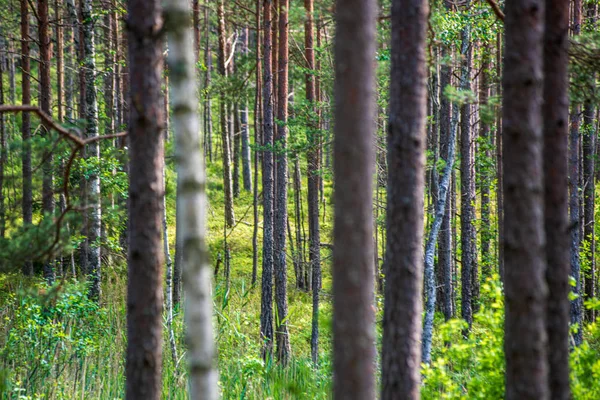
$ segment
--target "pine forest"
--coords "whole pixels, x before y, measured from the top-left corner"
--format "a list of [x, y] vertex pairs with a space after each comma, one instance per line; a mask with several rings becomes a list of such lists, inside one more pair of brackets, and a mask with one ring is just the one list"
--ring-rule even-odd
[[361, 400], [505, 399], [510, 400], [600, 400], [600, 203], [600, 28], [600, 0], [0, 0], [0, 400], [308, 399]]

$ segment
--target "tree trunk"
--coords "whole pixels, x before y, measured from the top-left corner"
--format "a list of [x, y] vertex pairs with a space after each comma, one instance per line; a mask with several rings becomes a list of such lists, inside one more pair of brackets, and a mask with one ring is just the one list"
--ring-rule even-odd
[[[471, 116], [472, 108], [467, 100], [461, 107], [461, 141], [460, 178], [461, 208], [461, 301], [461, 318], [467, 322], [468, 328], [462, 333], [466, 336], [470, 330], [473, 320], [474, 305], [477, 300], [475, 293], [478, 286], [476, 241], [475, 220], [475, 213], [474, 160], [474, 143], [471, 126]], [[467, 75], [468, 79], [462, 82], [461, 89], [465, 91], [471, 91], [471, 86], [470, 82], [472, 53], [471, 45], [469, 45], [462, 63], [462, 73]], [[468, 23], [462, 30], [462, 42], [470, 42], [470, 27]]]
[[238, 103], [235, 103], [232, 105], [233, 109], [232, 117], [233, 119], [232, 140], [233, 150], [233, 194], [235, 198], [238, 198], [240, 193], [240, 175], [241, 153], [241, 123], [240, 108]]
[[542, 100], [544, 4], [543, 0], [533, 0], [526, 3], [516, 0], [506, 0], [506, 50], [503, 83], [503, 146], [504, 150], [505, 238], [504, 244], [505, 264], [505, 337], [504, 344], [506, 364], [506, 399], [545, 399], [549, 398], [548, 381], [547, 338], [545, 328], [545, 318], [548, 290], [544, 276], [546, 266], [543, 210], [542, 120], [541, 115]]
[[277, 317], [275, 326], [277, 350], [277, 359], [283, 365], [287, 365], [291, 351], [287, 317], [288, 313], [287, 296], [287, 268], [286, 237], [285, 233], [287, 221], [287, 171], [288, 167], [287, 158], [287, 143], [288, 89], [288, 14], [289, 0], [279, 0], [279, 35], [277, 111], [277, 120], [276, 141], [278, 150], [276, 164], [276, 183], [275, 187], [276, 201], [274, 221], [274, 264], [275, 286], [275, 299], [277, 307]]
[[[100, 177], [97, 172], [91, 172], [88, 179], [88, 203], [90, 207], [88, 222], [88, 240], [89, 244], [88, 255], [88, 273], [91, 279], [90, 296], [94, 299], [98, 300], [100, 296], [101, 268], [100, 246], [101, 236], [101, 208]], [[86, 91], [86, 138], [98, 137], [98, 107], [96, 95], [95, 74], [95, 55], [94, 30], [92, 16], [92, 0], [84, 0], [82, 13], [83, 19], [83, 28], [84, 56]], [[96, 160], [100, 166], [100, 152], [98, 141], [90, 143], [86, 151], [87, 160]]]
[[[248, 105], [245, 100], [242, 105], [242, 109], [240, 110], [241, 126], [241, 155], [242, 165], [243, 187], [245, 191], [250, 192], [252, 191], [252, 175], [251, 164], [250, 141], [249, 131], [248, 110]], [[249, 37], [249, 31], [247, 27], [244, 27], [242, 31], [242, 52], [246, 57], [249, 53], [248, 47]]]
[[206, 242], [206, 221], [207, 199], [205, 191], [206, 179], [197, 114], [198, 104], [196, 85], [192, 84], [196, 78], [194, 64], [192, 30], [189, 26], [190, 11], [188, 0], [170, 0], [165, 3], [165, 23], [169, 33], [169, 55], [168, 60], [172, 89], [171, 96], [174, 110], [182, 110], [173, 114], [173, 122], [175, 134], [178, 183], [182, 214], [180, 219], [183, 248], [183, 268], [185, 276], [184, 282], [186, 295], [185, 313], [190, 383], [190, 398], [194, 400], [205, 399], [218, 399], [216, 360], [216, 350], [213, 339], [211, 281], [211, 272], [208, 260], [208, 250]]
[[[504, 185], [503, 162], [503, 151], [502, 112], [497, 112], [496, 131], [496, 173], [497, 183], [496, 192], [497, 208], [498, 230], [498, 270], [502, 283], [504, 280]], [[497, 72], [500, 82], [502, 78], [503, 58], [502, 39], [503, 35], [500, 33], [497, 34], [496, 64]], [[501, 82], [498, 86], [498, 95], [502, 97], [502, 87]]]
[[274, 261], [273, 250], [274, 241], [273, 226], [274, 198], [274, 181], [273, 148], [274, 134], [273, 97], [272, 52], [272, 35], [271, 20], [272, 0], [264, 0], [263, 15], [263, 96], [263, 145], [265, 150], [263, 157], [263, 261], [261, 284], [261, 308], [260, 327], [261, 341], [263, 341], [263, 358], [267, 360], [272, 357], [273, 337], [273, 265]]
[[[489, 98], [490, 94], [490, 72], [491, 67], [490, 58], [490, 49], [489, 45], [485, 45], [483, 49], [483, 55], [480, 79], [479, 84], [480, 126], [479, 133], [480, 142], [479, 167], [479, 187], [481, 199], [481, 217], [480, 232], [481, 254], [481, 275], [484, 280], [490, 277], [492, 273], [493, 258], [491, 252], [491, 239], [493, 238], [490, 217], [490, 187], [492, 183], [490, 178], [491, 164], [491, 158], [490, 149], [492, 149], [492, 140], [490, 136]], [[486, 107], [486, 113], [482, 112], [481, 107]]]
[[423, 270], [423, 236], [425, 168], [427, 80], [426, 57], [426, 31], [429, 8], [427, 2], [420, 0], [394, 0], [392, 4], [392, 40], [389, 125], [387, 140], [388, 145], [387, 234], [385, 269], [386, 274], [382, 360], [382, 399], [419, 399], [420, 385], [420, 353]]
[[544, 137], [544, 150], [543, 154], [544, 170], [544, 221], [546, 237], [546, 259], [547, 263], [546, 278], [550, 295], [547, 300], [546, 321], [548, 344], [549, 386], [552, 400], [567, 400], [571, 398], [569, 382], [569, 305], [568, 295], [570, 291], [569, 278], [570, 269], [569, 260], [568, 179], [568, 109], [569, 104], [568, 91], [568, 50], [569, 0], [551, 0], [546, 3], [544, 46], [544, 101], [543, 105]]
[[[440, 272], [437, 274], [442, 278], [440, 291], [443, 295], [440, 300], [442, 304], [442, 309], [446, 322], [454, 316], [454, 310], [452, 306], [452, 265], [451, 261], [452, 257], [451, 251], [452, 245], [451, 237], [450, 214], [450, 202], [446, 201], [444, 216], [442, 221], [439, 235], [438, 256], [437, 266]], [[449, 161], [449, 150], [450, 146], [455, 144], [450, 143], [451, 131], [451, 114], [452, 106], [450, 100], [445, 93], [446, 89], [451, 85], [451, 81], [452, 73], [451, 68], [446, 62], [440, 66], [440, 87], [441, 91], [440, 100], [440, 156], [446, 165]], [[448, 49], [444, 46], [441, 52], [442, 60], [445, 60], [449, 55]], [[438, 184], [438, 202], [440, 194], [440, 184]]]
[[[51, 102], [51, 78], [50, 74], [51, 70], [51, 39], [49, 33], [49, 9], [48, 0], [38, 0], [37, 16], [38, 18], [38, 34], [40, 58], [39, 68], [40, 82], [40, 109], [48, 115], [52, 115]], [[43, 173], [42, 186], [42, 211], [44, 215], [44, 219], [48, 218], [52, 218], [54, 212], [53, 185], [53, 174], [52, 170], [53, 162], [53, 155], [50, 149], [51, 147], [51, 130], [46, 124], [42, 124], [42, 135], [47, 141], [43, 154], [42, 169]], [[53, 283], [55, 279], [54, 263], [50, 260], [44, 262], [43, 269], [44, 277], [49, 284]]]
[[[21, 154], [22, 162], [22, 211], [23, 225], [26, 227], [31, 226], [32, 222], [33, 208], [32, 181], [31, 146], [31, 118], [29, 113], [25, 112], [22, 115], [22, 123], [21, 128], [23, 145]], [[22, 104], [27, 105], [31, 104], [30, 76], [30, 55], [29, 32], [29, 12], [28, 0], [20, 0], [21, 20], [21, 58], [22, 80]], [[22, 267], [23, 274], [31, 277], [34, 273], [32, 260], [25, 260]]]
[[[261, 22], [260, 14], [261, 6], [261, 0], [256, 0], [256, 13], [255, 18], [256, 24], [255, 28], [256, 36], [256, 78], [255, 93], [254, 116], [254, 142], [255, 146], [263, 146], [260, 133], [261, 121], [261, 71], [262, 73], [261, 64], [260, 26]], [[258, 272], [258, 228], [259, 210], [258, 201], [259, 203], [258, 181], [259, 151], [255, 149], [254, 166], [253, 204], [253, 240], [252, 238], [253, 251], [252, 285], [256, 284]]]
[[319, 293], [321, 285], [320, 235], [319, 214], [319, 203], [320, 177], [319, 173], [320, 163], [320, 134], [317, 123], [316, 97], [315, 62], [313, 21], [314, 5], [313, 0], [303, 0], [306, 12], [305, 31], [305, 56], [307, 63], [307, 72], [305, 76], [306, 86], [306, 99], [309, 104], [309, 119], [310, 123], [308, 132], [309, 146], [307, 157], [308, 163], [308, 205], [309, 239], [310, 244], [309, 251], [310, 268], [312, 273], [313, 303], [311, 339], [311, 356], [314, 364], [318, 364], [319, 320]]
[[335, 74], [334, 92], [335, 96], [334, 174], [336, 181], [333, 241], [333, 399], [372, 399], [376, 397], [375, 362], [375, 318], [373, 304], [374, 295], [373, 248], [372, 178], [375, 159], [374, 148], [375, 126], [375, 77], [373, 63], [376, 47], [376, 2], [359, 0], [338, 0], [336, 9]]
[[[165, 276], [166, 288], [166, 300], [165, 304], [166, 308], [166, 324], [168, 332], [168, 337], [172, 360], [174, 366], [177, 367], [178, 361], [177, 351], [173, 326], [173, 285], [174, 281], [173, 276], [173, 264], [169, 244], [167, 213], [166, 179], [166, 161], [163, 165], [163, 197], [162, 224], [163, 244], [166, 272]], [[165, 130], [164, 140], [164, 144], [167, 144], [166, 132]], [[165, 80], [168, 86], [168, 78], [165, 76]], [[167, 10], [165, 10], [165, 18], [167, 18]], [[167, 109], [164, 115], [168, 115]]]
[[[232, 227], [235, 219], [233, 205], [233, 196], [230, 147], [230, 139], [228, 130], [227, 113], [227, 107], [224, 89], [220, 92], [220, 113], [223, 163], [223, 178], [225, 201], [225, 219], [228, 227]], [[223, 0], [219, 0], [217, 10], [219, 45], [219, 72], [225, 79], [227, 76], [227, 70], [225, 65], [226, 55], [226, 45], [224, 11], [224, 5]]]
[[[459, 106], [455, 103], [452, 107], [452, 115], [447, 140], [448, 146], [446, 150], [447, 161], [439, 185], [438, 202], [435, 207], [435, 217], [428, 235], [425, 247], [424, 264], [424, 290], [426, 300], [422, 342], [422, 363], [430, 364], [431, 358], [431, 350], [433, 335], [433, 320], [435, 311], [436, 297], [434, 270], [435, 247], [440, 231], [443, 227], [446, 214], [455, 208], [448, 205], [454, 197], [454, 183], [456, 179], [453, 175], [453, 167], [455, 160], [455, 152], [459, 113]], [[449, 258], [447, 269], [444, 274], [451, 282], [447, 300], [449, 303], [444, 308], [450, 307], [454, 310], [454, 294], [452, 282], [452, 262]], [[461, 69], [460, 87], [465, 87], [468, 79], [468, 70], [464, 65]], [[463, 35], [461, 46], [461, 56], [465, 56], [468, 50], [469, 42], [466, 40], [468, 36]], [[448, 228], [451, 238], [453, 236], [450, 222]]]
[[[586, 101], [584, 105], [583, 118], [584, 118], [583, 133], [583, 186], [584, 190], [583, 197], [584, 202], [583, 229], [583, 240], [588, 243], [588, 251], [584, 253], [588, 270], [585, 277], [585, 299], [591, 299], [595, 297], [595, 269], [594, 228], [595, 220], [594, 216], [595, 212], [594, 202], [595, 198], [595, 159], [596, 135], [594, 123], [595, 112], [594, 107], [591, 101]], [[585, 314], [586, 320], [592, 322], [595, 320], [595, 313], [593, 309], [586, 309]]]
[[[569, 202], [571, 241], [570, 248], [570, 253], [571, 275], [575, 281], [575, 286], [572, 290], [577, 297], [571, 301], [570, 314], [571, 324], [576, 325], [577, 329], [574, 335], [574, 339], [575, 345], [579, 346], [583, 341], [583, 308], [580, 255], [579, 253], [581, 240], [580, 233], [580, 217], [581, 213], [579, 199], [579, 178], [580, 172], [579, 163], [579, 159], [581, 112], [581, 106], [573, 103], [570, 116], [569, 153]], [[573, 35], [579, 35], [581, 26], [581, 0], [575, 0], [573, 7], [573, 20], [571, 25], [573, 30]]]
[[205, 41], [204, 56], [206, 68], [204, 83], [204, 87], [207, 92], [204, 103], [205, 142], [205, 154], [207, 154], [209, 162], [212, 162], [212, 106], [211, 97], [209, 89], [211, 84], [212, 59], [210, 45], [210, 32], [209, 9], [208, 4], [210, 0], [206, 0], [205, 11], [205, 29], [207, 33], [205, 36]]
[[[4, 190], [5, 165], [7, 165], [7, 142], [5, 118], [4, 114], [0, 114], [0, 119], [0, 239], [5, 239], [6, 219], [6, 212]], [[4, 61], [0, 55], [0, 105], [5, 105], [3, 76], [4, 74]], [[3, 40], [0, 44], [0, 51], [5, 50]]]
[[126, 368], [126, 398], [130, 400], [137, 399], [157, 400], [161, 397], [163, 276], [162, 269], [164, 262], [161, 237], [163, 144], [162, 137], [165, 119], [161, 91], [162, 59], [163, 45], [161, 36], [156, 34], [162, 23], [160, 2], [156, 0], [128, 0], [129, 72], [132, 105], [130, 109], [129, 134], [128, 140], [130, 161], [129, 213], [128, 298], [128, 338]]

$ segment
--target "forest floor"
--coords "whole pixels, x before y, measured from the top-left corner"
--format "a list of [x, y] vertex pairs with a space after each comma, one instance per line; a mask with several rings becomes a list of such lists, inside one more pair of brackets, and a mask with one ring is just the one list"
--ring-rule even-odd
[[[87, 299], [85, 284], [69, 279], [50, 289], [39, 278], [26, 280], [17, 274], [0, 274], [0, 392], [3, 399], [118, 399], [124, 398], [124, 377], [126, 338], [126, 264], [115, 256], [113, 265], [103, 265], [103, 294], [100, 306]], [[209, 243], [213, 268], [220, 252], [223, 258], [223, 236], [226, 231], [231, 254], [231, 278], [228, 292], [222, 267], [215, 281], [214, 292], [215, 327], [221, 392], [224, 399], [331, 399], [331, 300], [330, 249], [322, 249], [324, 279], [321, 299], [319, 364], [315, 368], [310, 359], [310, 347], [312, 294], [296, 289], [291, 257], [288, 257], [289, 324], [293, 357], [288, 367], [283, 369], [274, 362], [262, 360], [259, 332], [260, 310], [260, 257], [257, 284], [252, 286], [252, 239], [253, 227], [252, 194], [242, 191], [235, 203], [235, 212], [239, 222], [233, 229], [224, 230], [222, 174], [218, 165], [208, 165]], [[503, 319], [503, 299], [496, 275], [482, 285], [481, 309], [476, 315], [471, 336], [466, 340], [462, 338], [463, 323], [459, 319], [443, 323], [440, 316], [436, 323], [432, 365], [423, 368], [422, 398], [427, 399], [502, 399], [504, 394]], [[572, 353], [574, 399], [600, 399], [600, 329], [595, 323], [586, 327], [585, 344]], [[163, 399], [187, 399], [182, 309], [176, 306], [174, 320], [177, 354], [174, 360], [165, 334], [163, 364]], [[175, 175], [170, 168], [167, 175], [167, 205], [170, 239], [174, 242], [175, 200]], [[322, 242], [329, 242], [332, 227], [331, 184], [325, 183], [326, 211], [322, 223]], [[382, 297], [376, 295], [378, 344], [381, 338]], [[262, 216], [259, 212], [259, 247], [261, 242]], [[290, 193], [290, 211], [294, 207]], [[294, 232], [293, 214], [290, 221]]]

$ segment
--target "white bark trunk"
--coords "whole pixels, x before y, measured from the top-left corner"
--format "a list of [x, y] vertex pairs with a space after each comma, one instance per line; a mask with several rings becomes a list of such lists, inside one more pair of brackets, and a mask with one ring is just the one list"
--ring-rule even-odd
[[216, 360], [216, 352], [213, 337], [211, 285], [211, 272], [208, 261], [208, 251], [205, 238], [207, 201], [205, 190], [206, 179], [199, 132], [197, 87], [195, 83], [193, 37], [190, 5], [188, 0], [167, 0], [164, 4], [165, 25], [168, 32], [168, 41], [169, 51], [167, 61], [170, 74], [173, 123], [176, 145], [176, 158], [178, 173], [178, 200], [180, 204], [181, 217], [177, 219], [181, 224], [185, 302], [185, 313], [190, 383], [190, 399], [218, 399]]

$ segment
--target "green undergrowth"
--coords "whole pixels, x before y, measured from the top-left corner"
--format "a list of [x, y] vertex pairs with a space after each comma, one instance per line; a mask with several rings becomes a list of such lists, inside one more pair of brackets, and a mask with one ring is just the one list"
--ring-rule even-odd
[[[100, 306], [87, 299], [85, 283], [71, 279], [59, 280], [55, 286], [49, 287], [39, 279], [25, 279], [16, 273], [0, 274], [0, 392], [3, 399], [124, 399], [124, 378], [126, 339], [126, 267], [115, 257], [115, 264], [103, 266], [103, 292]], [[235, 202], [235, 211], [238, 223], [232, 228], [223, 228], [223, 193], [219, 166], [208, 165], [210, 209], [208, 213], [209, 247], [213, 267], [222, 249], [225, 234], [232, 255], [229, 291], [221, 267], [213, 289], [215, 332], [218, 350], [219, 384], [223, 399], [329, 399], [332, 391], [330, 249], [322, 249], [324, 279], [320, 318], [320, 346], [318, 367], [310, 362], [310, 346], [312, 303], [311, 294], [295, 289], [291, 256], [288, 260], [289, 325], [292, 349], [290, 366], [283, 368], [271, 360], [263, 361], [259, 334], [260, 308], [260, 257], [258, 282], [252, 286], [252, 239], [253, 227], [252, 194], [243, 192]], [[501, 288], [495, 275], [482, 284], [481, 310], [475, 316], [471, 335], [466, 340], [461, 336], [465, 324], [459, 320], [445, 321], [437, 314], [431, 366], [423, 368], [422, 399], [501, 399], [504, 395], [503, 317], [504, 307]], [[572, 386], [575, 399], [600, 399], [600, 329], [595, 323], [585, 327], [586, 342], [572, 353]], [[163, 399], [187, 399], [184, 332], [182, 311], [179, 305], [175, 307], [174, 327], [178, 353], [176, 362], [171, 358], [168, 342], [163, 345]], [[175, 175], [170, 170], [167, 176], [169, 236], [174, 240]], [[332, 185], [327, 182], [324, 193], [328, 205], [323, 224], [322, 242], [330, 242], [332, 210], [330, 204]], [[382, 298], [377, 296], [377, 322], [382, 320]], [[261, 242], [262, 218], [259, 213], [259, 246]], [[377, 327], [377, 340], [381, 343], [381, 323]]]

